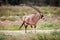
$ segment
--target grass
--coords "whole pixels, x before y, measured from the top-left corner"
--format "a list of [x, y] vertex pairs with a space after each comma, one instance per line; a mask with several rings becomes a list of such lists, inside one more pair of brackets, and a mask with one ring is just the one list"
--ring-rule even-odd
[[[19, 26], [3, 26], [5, 27], [0, 27], [0, 30], [23, 30], [25, 29], [24, 25], [21, 29], [19, 29]], [[33, 28], [29, 27], [28, 26], [27, 30], [31, 30]]]
[[42, 24], [41, 22], [40, 26], [39, 24], [37, 29], [44, 30], [49, 30], [56, 29], [60, 29], [60, 25], [58, 25], [54, 23], [43, 22]]
[[8, 26], [0, 27], [0, 30], [19, 30], [19, 26], [13, 25], [15, 26]]
[[3, 33], [2, 35], [0, 32], [0, 40], [60, 40], [60, 32], [53, 32], [51, 33], [31, 33], [21, 34], [15, 35], [17, 36], [11, 35], [7, 35]]
[[[29, 15], [30, 14], [36, 13], [37, 11], [32, 8], [27, 6], [0, 6], [0, 19], [1, 21], [9, 20], [9, 21], [16, 21], [16, 18], [14, 17], [13, 18], [9, 18], [9, 16], [19, 16], [19, 17], [22, 20], [22, 18], [24, 15]], [[37, 25], [37, 29], [40, 29], [40, 30], [46, 30], [46, 29], [60, 29], [60, 25], [57, 25], [58, 23], [56, 24], [54, 23], [56, 19], [57, 20], [57, 17], [60, 17], [60, 7], [50, 7], [50, 6], [46, 6], [46, 7], [38, 7], [38, 6], [36, 6], [38, 9], [41, 10], [42, 13], [44, 16], [48, 16], [46, 17], [47, 22], [50, 21], [49, 23], [45, 23], [43, 22], [43, 23], [39, 23], [39, 25]], [[0, 30], [18, 30], [19, 26], [8, 26], [8, 27], [0, 27]], [[30, 26], [28, 28], [29, 31], [31, 29]], [[24, 29], [24, 25], [23, 28], [21, 28], [22, 31]], [[51, 22], [53, 21], [53, 23], [50, 23]], [[2, 16], [5, 16], [2, 18]], [[60, 19], [60, 18], [59, 18]]]
[[15, 39], [14, 36], [10, 35], [7, 35], [3, 33], [0, 33], [0, 40], [14, 40]]
[[[60, 29], [60, 25], [58, 25], [54, 23], [39, 23], [41, 24], [37, 25], [37, 29], [42, 30], [49, 30], [56, 29]], [[19, 30], [19, 26], [17, 25], [13, 25], [15, 26], [8, 26], [0, 27], [0, 30]], [[29, 25], [27, 29], [28, 30], [32, 30], [33, 28], [32, 29]], [[24, 25], [20, 30], [24, 30], [25, 29]]]
[[[21, 16], [34, 13], [36, 12], [38, 12], [33, 9], [33, 8], [26, 6], [0, 6], [0, 16], [8, 16], [12, 15], [12, 16], [16, 15]], [[39, 7], [37, 6], [38, 9], [42, 11], [43, 14], [49, 14], [60, 15], [60, 7], [48, 7], [50, 6], [44, 7]]]

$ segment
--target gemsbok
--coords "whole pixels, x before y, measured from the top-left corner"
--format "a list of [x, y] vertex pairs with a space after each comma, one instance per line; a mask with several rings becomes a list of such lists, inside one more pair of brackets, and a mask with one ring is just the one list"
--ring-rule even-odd
[[25, 30], [26, 33], [28, 31], [26, 31], [29, 24], [31, 27], [32, 29], [34, 25], [35, 33], [36, 31], [36, 25], [39, 20], [43, 18], [43, 16], [42, 12], [35, 7], [33, 6], [28, 6], [31, 7], [37, 11], [37, 13], [25, 16], [23, 16], [23, 22], [21, 26], [20, 25], [19, 30], [24, 24]]

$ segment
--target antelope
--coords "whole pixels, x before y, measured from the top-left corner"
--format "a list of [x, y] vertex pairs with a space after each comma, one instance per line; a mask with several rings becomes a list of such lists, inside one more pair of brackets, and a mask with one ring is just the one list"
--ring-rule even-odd
[[37, 13], [25, 16], [23, 16], [23, 22], [21, 26], [20, 25], [19, 30], [24, 24], [25, 29], [25, 33], [29, 24], [30, 25], [32, 29], [34, 25], [35, 33], [36, 31], [36, 25], [39, 20], [43, 18], [43, 15], [41, 11], [40, 11], [36, 8], [32, 6], [29, 7], [31, 7], [37, 11]]

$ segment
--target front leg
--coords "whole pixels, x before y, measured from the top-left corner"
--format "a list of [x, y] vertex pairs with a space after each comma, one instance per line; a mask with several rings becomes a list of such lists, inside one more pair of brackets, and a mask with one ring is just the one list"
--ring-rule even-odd
[[27, 26], [29, 25], [25, 25], [25, 33], [27, 33]]
[[[31, 24], [31, 28], [34, 28], [33, 27]], [[34, 31], [31, 29], [31, 33], [32, 32]]]
[[34, 30], [36, 34], [36, 25], [34, 25]]

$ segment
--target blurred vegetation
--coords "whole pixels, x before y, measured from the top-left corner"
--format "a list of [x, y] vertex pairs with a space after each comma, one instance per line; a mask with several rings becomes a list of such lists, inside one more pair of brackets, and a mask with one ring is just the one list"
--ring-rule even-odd
[[56, 29], [60, 29], [60, 25], [58, 25], [55, 23], [50, 23], [44, 22], [46, 23], [42, 22], [44, 23], [40, 23], [37, 28], [37, 29], [44, 30], [45, 29], [46, 30], [51, 29], [49, 30]]
[[[39, 23], [41, 24], [37, 25], [37, 29], [42, 30], [55, 30], [60, 29], [60, 25], [58, 25], [54, 23]], [[19, 26], [18, 25], [14, 25], [12, 26], [4, 26], [0, 27], [0, 30], [19, 30]], [[33, 30], [33, 27], [32, 29], [29, 25], [27, 29], [28, 30]], [[24, 25], [20, 30], [24, 30], [25, 29]]]
[[[41, 29], [60, 29], [60, 7], [52, 7], [48, 6], [44, 7], [36, 6], [40, 11], [41, 9], [42, 14], [45, 16], [45, 20], [42, 20], [41, 22], [37, 22], [40, 23], [36, 25], [39, 26], [36, 28]], [[17, 21], [15, 20], [19, 21], [17, 20], [21, 21], [23, 16], [26, 15], [33, 14], [37, 12], [37, 11], [30, 7], [26, 6], [0, 6], [0, 19], [2, 22], [6, 20], [13, 21]], [[20, 26], [11, 26], [7, 27], [4, 27], [0, 28], [0, 30], [5, 30], [3, 29], [8, 30], [18, 30], [18, 27]], [[29, 26], [28, 29], [31, 29]], [[21, 30], [24, 29], [23, 27]], [[17, 17], [16, 18], [16, 16], [17, 16]], [[43, 21], [43, 22], [42, 23], [42, 21]]]
[[6, 26], [2, 27], [4, 26], [0, 27], [0, 30], [19, 30], [19, 27], [15, 25], [13, 26]]
[[[3, 16], [21, 16], [34, 13], [36, 12], [33, 8], [26, 6], [0, 6], [0, 17]], [[52, 7], [48, 6], [44, 7], [36, 6], [37, 8], [43, 12], [43, 14], [50, 14], [57, 15], [57, 16], [60, 15], [60, 7]], [[51, 16], [52, 15], [50, 15], [50, 16]]]
[[60, 6], [60, 0], [0, 0], [0, 6], [3, 5], [19, 5], [26, 4], [30, 4], [40, 6]]
[[0, 33], [0, 40], [60, 40], [60, 32], [53, 32], [51, 33], [30, 33], [24, 34], [20, 34], [16, 35], [18, 34], [14, 35], [9, 35], [2, 33]]
[[15, 39], [14, 36], [5, 34], [4, 33], [0, 33], [0, 40], [14, 40]]

